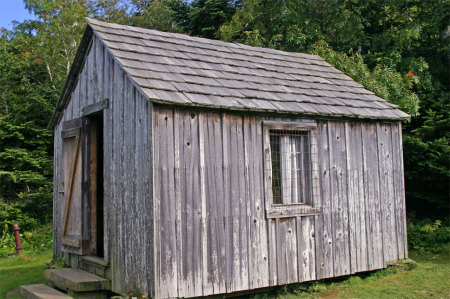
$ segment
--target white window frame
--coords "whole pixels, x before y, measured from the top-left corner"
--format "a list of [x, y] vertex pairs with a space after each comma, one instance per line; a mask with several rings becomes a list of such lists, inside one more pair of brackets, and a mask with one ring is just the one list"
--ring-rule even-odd
[[[316, 131], [317, 126], [316, 122], [296, 122], [274, 121], [263, 121], [264, 159], [264, 176], [265, 188], [266, 210], [266, 218], [279, 218], [299, 216], [317, 215], [321, 214], [321, 209], [319, 205], [320, 201], [318, 160]], [[311, 170], [312, 180], [311, 189], [312, 197], [311, 202], [307, 203], [273, 204], [272, 169], [272, 160], [270, 140], [270, 130], [281, 130], [304, 131], [309, 131], [309, 135], [311, 150]]]

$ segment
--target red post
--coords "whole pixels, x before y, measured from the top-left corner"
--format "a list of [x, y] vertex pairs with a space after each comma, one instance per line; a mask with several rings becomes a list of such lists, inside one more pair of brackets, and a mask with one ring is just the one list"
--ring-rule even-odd
[[20, 232], [19, 234], [20, 229], [18, 225], [16, 223], [13, 227], [14, 234], [15, 238], [16, 246], [16, 252], [19, 254], [23, 253], [22, 252], [22, 247], [20, 237]]

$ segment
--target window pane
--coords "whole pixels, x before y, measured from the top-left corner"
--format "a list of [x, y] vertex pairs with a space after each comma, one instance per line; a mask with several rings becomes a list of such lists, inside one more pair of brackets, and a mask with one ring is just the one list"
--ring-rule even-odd
[[273, 203], [278, 204], [282, 204], [281, 181], [281, 176], [280, 153], [280, 136], [271, 134], [270, 137], [271, 153], [272, 179], [272, 183]]
[[303, 203], [311, 202], [312, 192], [311, 173], [310, 140], [308, 131], [282, 130], [270, 130], [270, 140], [272, 165], [272, 181], [273, 203], [278, 204]]

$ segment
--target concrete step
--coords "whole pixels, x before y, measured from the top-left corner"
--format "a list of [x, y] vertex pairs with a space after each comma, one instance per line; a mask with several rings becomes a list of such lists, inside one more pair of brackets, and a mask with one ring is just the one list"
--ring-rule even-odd
[[111, 280], [111, 273], [109, 265], [109, 263], [104, 261], [103, 258], [96, 257], [90, 256], [81, 256], [81, 261], [79, 265], [79, 268], [86, 271], [90, 273], [92, 273], [105, 278]]
[[69, 296], [46, 285], [42, 284], [34, 284], [32, 285], [25, 285], [20, 287], [19, 290], [20, 297], [24, 299], [65, 299], [69, 298], [73, 298]]
[[76, 292], [104, 291], [111, 290], [111, 284], [109, 280], [88, 272], [79, 269], [65, 268], [60, 268], [58, 269], [49, 269], [44, 272], [45, 278], [54, 286], [67, 292], [72, 293], [69, 291]]

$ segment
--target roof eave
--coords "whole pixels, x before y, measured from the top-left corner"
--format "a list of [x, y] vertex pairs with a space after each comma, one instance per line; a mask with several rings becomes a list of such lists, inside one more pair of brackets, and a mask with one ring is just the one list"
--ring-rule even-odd
[[90, 25], [88, 24], [85, 30], [82, 38], [79, 45], [68, 75], [63, 89], [60, 97], [56, 105], [55, 110], [49, 123], [47, 127], [49, 129], [54, 129], [60, 118], [62, 113], [66, 106], [70, 98], [70, 95], [75, 87], [78, 75], [84, 64], [85, 59], [93, 36], [93, 31]]

